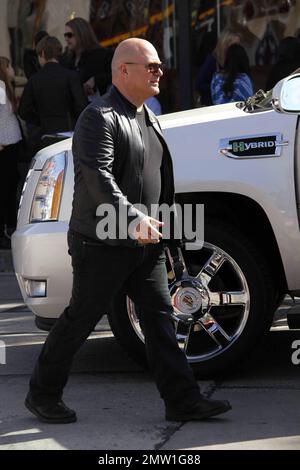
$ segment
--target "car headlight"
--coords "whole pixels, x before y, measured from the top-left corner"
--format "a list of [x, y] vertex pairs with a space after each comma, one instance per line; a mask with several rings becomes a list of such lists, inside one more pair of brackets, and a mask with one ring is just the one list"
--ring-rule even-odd
[[63, 152], [52, 157], [46, 160], [40, 175], [33, 199], [30, 215], [30, 223], [35, 222], [54, 221], [58, 220], [59, 211], [63, 185], [66, 162], [66, 152]]

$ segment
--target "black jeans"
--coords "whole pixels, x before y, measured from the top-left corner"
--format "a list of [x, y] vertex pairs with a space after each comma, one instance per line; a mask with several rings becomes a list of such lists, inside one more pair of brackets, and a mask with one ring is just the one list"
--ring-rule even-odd
[[87, 338], [103, 315], [109, 310], [109, 306], [113, 298], [122, 287], [140, 308], [149, 364], [161, 396], [165, 402], [178, 406], [193, 405], [201, 397], [199, 388], [184, 354], [178, 346], [172, 321], [170, 315], [172, 308], [168, 286], [164, 252], [162, 244], [136, 248], [116, 247], [96, 244], [73, 231], [68, 233], [69, 250], [72, 256], [73, 276], [73, 285], [71, 301], [50, 332], [44, 345], [30, 381], [30, 387], [33, 398], [41, 404], [60, 399], [68, 377], [74, 355]]

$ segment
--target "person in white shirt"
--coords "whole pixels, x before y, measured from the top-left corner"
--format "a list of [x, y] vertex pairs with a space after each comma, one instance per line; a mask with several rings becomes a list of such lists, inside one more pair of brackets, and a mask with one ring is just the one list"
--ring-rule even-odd
[[20, 144], [22, 137], [19, 124], [16, 115], [17, 105], [13, 87], [14, 75], [14, 71], [6, 57], [0, 57], [0, 249], [10, 249], [10, 243], [9, 237], [14, 230], [16, 225], [16, 198], [18, 178], [17, 166]]

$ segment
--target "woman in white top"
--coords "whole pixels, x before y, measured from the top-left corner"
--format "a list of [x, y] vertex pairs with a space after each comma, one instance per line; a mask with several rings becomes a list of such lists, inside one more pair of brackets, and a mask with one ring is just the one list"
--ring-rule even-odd
[[14, 75], [14, 71], [6, 57], [0, 57], [0, 249], [10, 249], [10, 241], [8, 237], [12, 232], [16, 225], [16, 198], [18, 178], [17, 166], [20, 143], [22, 139], [20, 128], [16, 115], [17, 105], [13, 87]]

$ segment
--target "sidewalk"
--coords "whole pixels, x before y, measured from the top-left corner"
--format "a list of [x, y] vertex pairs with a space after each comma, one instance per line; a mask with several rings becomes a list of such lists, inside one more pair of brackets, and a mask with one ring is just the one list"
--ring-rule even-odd
[[[12, 257], [12, 253], [11, 250], [0, 250], [0, 273], [7, 272], [14, 272]], [[1, 300], [1, 295], [0, 298]]]
[[[97, 330], [90, 337], [75, 358], [69, 383], [65, 392], [66, 403], [78, 412], [78, 422], [67, 426], [47, 425], [38, 421], [24, 408], [23, 401], [28, 388], [28, 380], [47, 333], [39, 331], [34, 324], [34, 316], [23, 302], [11, 264], [10, 252], [5, 252], [7, 272], [0, 272], [0, 317], [1, 337], [7, 346], [6, 363], [0, 366], [0, 400], [3, 405], [0, 411], [0, 450], [56, 450], [60, 449], [115, 450], [168, 450], [181, 449], [190, 450], [245, 449], [300, 450], [299, 423], [300, 419], [299, 398], [300, 385], [299, 368], [291, 363], [291, 345], [300, 335], [299, 330], [288, 332], [284, 313], [291, 302], [288, 298], [277, 312], [275, 326], [246, 364], [221, 381], [200, 382], [202, 392], [214, 398], [225, 398], [231, 401], [233, 410], [223, 416], [200, 422], [177, 423], [165, 421], [163, 405], [150, 375], [138, 367], [124, 352], [111, 333], [106, 316], [97, 326]], [[5, 259], [0, 252], [0, 260]]]
[[[11, 304], [17, 305], [23, 304], [23, 300], [18, 284], [14, 271], [13, 263], [12, 258], [12, 254], [11, 250], [0, 250], [0, 309], [2, 312], [6, 304], [12, 305]], [[23, 309], [28, 310], [25, 304]]]

